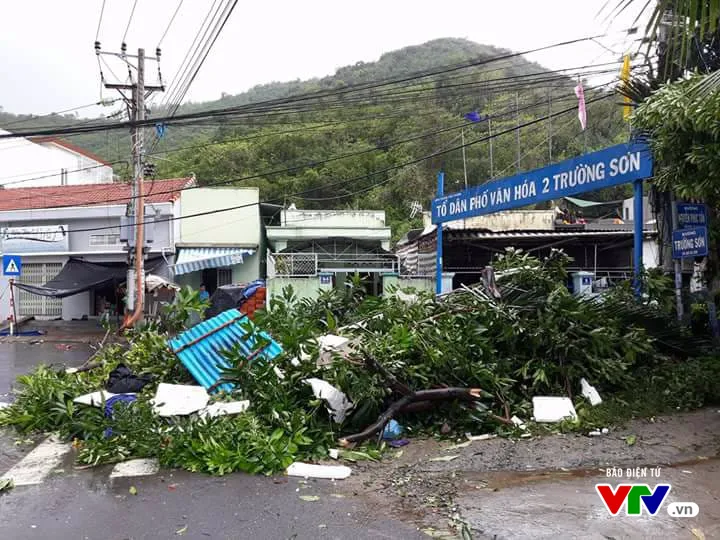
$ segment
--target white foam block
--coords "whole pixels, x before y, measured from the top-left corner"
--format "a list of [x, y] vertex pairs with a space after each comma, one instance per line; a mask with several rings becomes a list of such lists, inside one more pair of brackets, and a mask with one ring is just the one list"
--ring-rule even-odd
[[568, 418], [574, 420], [578, 418], [572, 402], [568, 397], [558, 397], [542, 396], [532, 398], [533, 406], [533, 415], [536, 422], [543, 422], [547, 423], [554, 422], [558, 422]]
[[176, 385], [164, 383], [160, 383], [153, 399], [153, 408], [157, 415], [165, 417], [187, 415], [203, 409], [207, 404], [209, 400], [209, 396], [206, 391], [202, 386], [181, 385]]
[[135, 459], [116, 464], [111, 473], [109, 478], [128, 477], [147, 476], [155, 474], [159, 471], [159, 464], [157, 459]]
[[288, 476], [297, 476], [305, 478], [332, 479], [345, 479], [349, 477], [352, 471], [349, 467], [338, 465], [321, 465], [309, 464], [301, 462], [295, 462], [288, 467], [287, 472]]

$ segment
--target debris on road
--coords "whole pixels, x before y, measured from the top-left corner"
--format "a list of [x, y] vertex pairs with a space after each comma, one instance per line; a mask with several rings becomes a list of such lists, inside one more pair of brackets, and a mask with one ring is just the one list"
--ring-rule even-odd
[[8, 478], [4, 479], [0, 478], [0, 493], [5, 492], [3, 491], [8, 491], [14, 488], [14, 483], [12, 479]]
[[168, 342], [170, 348], [199, 384], [211, 392], [220, 390], [230, 392], [235, 386], [222, 378], [222, 372], [232, 366], [221, 352], [230, 344], [240, 350], [248, 364], [259, 358], [271, 360], [282, 354], [282, 348], [265, 332], [258, 330], [248, 316], [236, 309], [230, 309], [183, 332]]
[[324, 380], [315, 378], [308, 378], [302, 382], [311, 386], [315, 397], [322, 399], [328, 403], [328, 411], [332, 414], [333, 420], [337, 423], [342, 423], [345, 419], [347, 413], [353, 409], [354, 405], [347, 398], [345, 394]]
[[199, 416], [212, 418], [220, 416], [239, 414], [244, 412], [250, 407], [250, 400], [241, 400], [243, 401], [223, 402], [213, 403], [200, 410], [198, 413]]
[[140, 392], [143, 388], [153, 380], [152, 376], [144, 375], [135, 375], [125, 364], [119, 363], [110, 373], [105, 387], [108, 392], [115, 394], [124, 394]]
[[74, 402], [80, 404], [97, 407], [101, 407], [106, 404], [109, 399], [118, 395], [118, 394], [109, 392], [104, 390], [102, 390], [79, 396], [73, 399]]
[[577, 414], [570, 398], [564, 397], [536, 396], [532, 398], [533, 408], [533, 415], [536, 422], [541, 423], [548, 423], [559, 422], [566, 419], [577, 420]]
[[320, 500], [320, 497], [315, 495], [302, 495], [298, 497], [300, 499], [307, 502], [314, 502]]
[[497, 437], [497, 435], [495, 434], [489, 434], [471, 435], [470, 433], [466, 433], [465, 435], [468, 440], [471, 441], [478, 441], [489, 440]]
[[402, 436], [403, 432], [402, 426], [395, 420], [391, 419], [386, 425], [383, 431], [382, 436], [383, 440], [391, 441], [397, 439]]
[[164, 417], [188, 415], [198, 411], [206, 407], [209, 400], [209, 396], [204, 388], [200, 386], [181, 385], [160, 383], [153, 399], [153, 406], [154, 410], [159, 416]]
[[452, 461], [461, 456], [457, 455], [449, 455], [447, 456], [443, 456], [431, 458], [429, 461], [432, 462], [447, 462]]
[[585, 378], [580, 378], [581, 388], [581, 392], [583, 396], [589, 400], [591, 405], [594, 406], [598, 405], [602, 403], [602, 399], [599, 394], [595, 387], [589, 384]]
[[295, 462], [288, 467], [286, 472], [290, 476], [296, 476], [306, 478], [329, 479], [335, 480], [340, 479], [345, 479], [350, 476], [352, 471], [349, 467], [340, 465], [319, 465], [300, 462]]
[[128, 491], [130, 495], [136, 496], [138, 493], [138, 491], [136, 487], [134, 486], [130, 486]]

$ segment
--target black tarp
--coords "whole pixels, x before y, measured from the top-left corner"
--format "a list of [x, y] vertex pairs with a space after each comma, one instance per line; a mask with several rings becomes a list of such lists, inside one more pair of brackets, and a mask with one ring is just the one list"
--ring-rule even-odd
[[[15, 287], [31, 293], [43, 296], [58, 298], [68, 297], [85, 291], [101, 287], [110, 283], [125, 284], [127, 275], [127, 263], [93, 263], [71, 257], [55, 278], [41, 286], [30, 285], [16, 282]], [[163, 262], [161, 258], [145, 261], [145, 272], [152, 272]]]
[[241, 285], [227, 285], [218, 287], [210, 298], [210, 307], [206, 310], [205, 315], [206, 319], [211, 318], [227, 310], [239, 308], [256, 292], [259, 287], [265, 287], [264, 280], [257, 280], [250, 283]]

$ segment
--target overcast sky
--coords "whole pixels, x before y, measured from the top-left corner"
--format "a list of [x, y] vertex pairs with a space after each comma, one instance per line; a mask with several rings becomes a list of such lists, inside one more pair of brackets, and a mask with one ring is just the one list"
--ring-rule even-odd
[[[517, 0], [513, 2], [498, 0], [364, 0], [358, 3], [339, 0], [277, 0], [240, 1], [187, 96], [194, 101], [220, 98], [221, 92], [239, 93], [257, 84], [332, 74], [339, 66], [376, 60], [382, 53], [442, 37], [459, 37], [490, 45], [522, 51], [571, 39], [605, 33], [609, 24], [597, 13], [607, 0]], [[26, 0], [3, 3], [3, 28], [0, 34], [0, 56], [4, 76], [0, 91], [0, 104], [7, 112], [44, 114], [98, 101], [100, 97], [98, 66], [93, 48], [102, 0]], [[162, 72], [166, 82], [171, 81], [211, 4], [211, 0], [185, 0], [163, 44]], [[180, 0], [139, 0], [126, 40], [130, 52], [142, 46], [151, 55]], [[530, 55], [529, 59], [554, 69], [611, 61], [618, 57], [595, 43], [589, 42]], [[104, 50], [118, 51], [134, 0], [107, 0], [99, 36]], [[635, 14], [628, 12], [610, 24], [612, 33], [599, 41], [617, 52], [630, 43], [618, 31], [631, 25]], [[99, 108], [80, 111], [82, 116], [99, 114]], [[117, 75], [125, 76], [121, 67], [112, 64]], [[116, 97], [111, 91], [103, 90], [103, 97]]]

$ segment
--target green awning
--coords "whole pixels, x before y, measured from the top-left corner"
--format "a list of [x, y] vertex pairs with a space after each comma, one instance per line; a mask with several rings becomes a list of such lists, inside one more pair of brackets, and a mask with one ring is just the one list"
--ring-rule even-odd
[[595, 207], [598, 206], [606, 206], [622, 204], [623, 202], [622, 200], [610, 201], [591, 201], [569, 197], [563, 197], [564, 199], [572, 204], [581, 208]]

